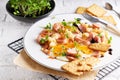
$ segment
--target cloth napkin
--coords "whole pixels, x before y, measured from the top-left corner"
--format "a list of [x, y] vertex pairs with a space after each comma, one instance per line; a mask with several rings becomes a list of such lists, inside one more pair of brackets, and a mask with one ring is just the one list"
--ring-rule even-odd
[[71, 80], [94, 80], [98, 72], [98, 70], [84, 73], [83, 75], [79, 76], [75, 76], [71, 74], [65, 72], [53, 70], [43, 66], [39, 64], [33, 60], [28, 56], [24, 50], [24, 48], [16, 58], [15, 56], [14, 63], [19, 66], [27, 69], [33, 71], [42, 73], [47, 74], [56, 75], [61, 76], [67, 78]]

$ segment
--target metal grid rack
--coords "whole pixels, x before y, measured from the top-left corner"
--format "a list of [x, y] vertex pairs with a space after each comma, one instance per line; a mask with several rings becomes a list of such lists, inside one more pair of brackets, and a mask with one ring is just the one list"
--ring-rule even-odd
[[[96, 80], [102, 80], [102, 79], [113, 71], [120, 67], [120, 58], [118, 58], [112, 62], [108, 65], [99, 70], [99, 71], [95, 79]], [[23, 45], [23, 38], [21, 38], [19, 39], [14, 41], [8, 44], [8, 47], [17, 53], [18, 53], [24, 48]], [[50, 76], [55, 80], [69, 80], [66, 78], [64, 78], [52, 75], [48, 74]]]

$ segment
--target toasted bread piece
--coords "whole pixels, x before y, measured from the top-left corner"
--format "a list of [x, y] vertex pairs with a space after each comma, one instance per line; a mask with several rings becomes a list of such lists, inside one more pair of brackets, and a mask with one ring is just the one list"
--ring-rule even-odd
[[82, 13], [86, 12], [86, 7], [79, 7], [77, 8], [75, 13], [80, 14], [84, 14]]
[[117, 24], [112, 15], [108, 16], [101, 16], [100, 18], [114, 25], [116, 25]]
[[62, 69], [74, 75], [79, 76], [83, 74], [85, 72], [92, 71], [93, 66], [99, 62], [99, 59], [94, 57], [90, 57], [82, 60], [76, 60], [68, 63], [62, 66]]
[[90, 44], [89, 47], [91, 49], [101, 51], [105, 52], [109, 49], [110, 45], [109, 44], [101, 43], [92, 43], [94, 44]]
[[91, 6], [87, 8], [87, 12], [91, 13], [92, 14], [97, 17], [102, 16], [105, 14], [106, 14], [107, 11], [106, 11], [101, 7], [95, 4], [91, 5]]

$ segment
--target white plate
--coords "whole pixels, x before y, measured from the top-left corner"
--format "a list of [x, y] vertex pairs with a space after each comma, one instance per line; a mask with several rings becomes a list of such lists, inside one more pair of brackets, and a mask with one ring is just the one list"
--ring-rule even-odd
[[[80, 18], [84, 19], [81, 15], [77, 14], [61, 14], [63, 15], [58, 15], [51, 17], [46, 18], [41, 20], [37, 22], [29, 29], [24, 38], [24, 46], [25, 50], [30, 57], [38, 63], [44, 66], [55, 70], [62, 71], [61, 68], [61, 66], [65, 64], [66, 62], [61, 61], [54, 59], [47, 58], [49, 57], [41, 51], [41, 48], [39, 44], [35, 41], [40, 32], [43, 28], [44, 26], [45, 28], [46, 24], [50, 23], [52, 24], [56, 22], [61, 22], [64, 18], [67, 21], [73, 21], [75, 17], [76, 18]], [[112, 37], [113, 38], [112, 43], [113, 54], [111, 55], [107, 54], [109, 53], [107, 52], [104, 58], [101, 58], [101, 62], [96, 66], [93, 68], [99, 68], [109, 63], [115, 59], [119, 56], [120, 56], [120, 51], [119, 47], [120, 43], [120, 38], [110, 33], [110, 34]], [[88, 22], [86, 19], [85, 22]]]

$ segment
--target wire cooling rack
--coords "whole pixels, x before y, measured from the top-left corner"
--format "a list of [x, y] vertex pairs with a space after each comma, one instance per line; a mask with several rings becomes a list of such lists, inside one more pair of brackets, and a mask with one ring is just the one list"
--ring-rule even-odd
[[[96, 80], [102, 80], [102, 79], [113, 71], [120, 67], [120, 58], [118, 58], [112, 62], [108, 65], [99, 70], [99, 71], [95, 79]], [[17, 53], [19, 53], [23, 48], [23, 38], [21, 38], [19, 39], [14, 41], [8, 44], [8, 47]], [[49, 74], [47, 75], [51, 76], [54, 80], [69, 80], [66, 78], [64, 78], [56, 76]]]

